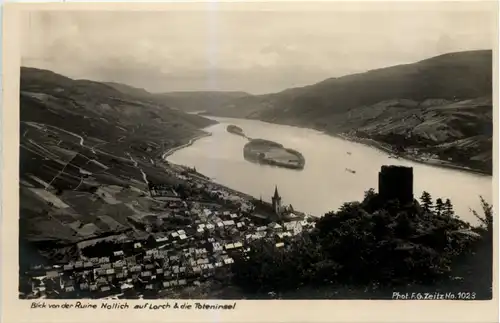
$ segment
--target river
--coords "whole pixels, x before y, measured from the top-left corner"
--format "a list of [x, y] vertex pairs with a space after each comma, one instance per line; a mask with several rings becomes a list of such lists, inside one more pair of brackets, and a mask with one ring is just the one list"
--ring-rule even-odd
[[[414, 194], [417, 199], [425, 189], [435, 199], [440, 197], [444, 200], [449, 197], [458, 216], [474, 225], [477, 221], [469, 208], [476, 209], [481, 215], [480, 194], [490, 203], [493, 203], [493, 194], [492, 177], [455, 170], [432, 166], [405, 160], [388, 158], [388, 154], [374, 148], [326, 135], [314, 130], [273, 124], [253, 120], [213, 117], [220, 123], [204, 129], [213, 135], [201, 138], [188, 147], [178, 150], [167, 158], [170, 162], [193, 167], [216, 182], [256, 197], [270, 200], [276, 184], [284, 205], [292, 204], [295, 209], [317, 216], [338, 208], [343, 202], [361, 200], [365, 191], [371, 188], [378, 189], [378, 173], [382, 165], [401, 165], [414, 167]], [[273, 140], [302, 153], [306, 161], [305, 168], [301, 171], [280, 168], [248, 162], [243, 157], [243, 147], [247, 139], [227, 132], [226, 127], [230, 124], [238, 125], [249, 137]], [[356, 170], [355, 174], [348, 172], [346, 168]]]

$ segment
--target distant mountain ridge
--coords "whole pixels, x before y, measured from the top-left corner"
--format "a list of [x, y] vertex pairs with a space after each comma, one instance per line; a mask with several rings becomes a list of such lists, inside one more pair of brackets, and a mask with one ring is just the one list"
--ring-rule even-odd
[[163, 104], [175, 109], [187, 112], [208, 111], [218, 108], [227, 104], [233, 100], [250, 96], [252, 95], [245, 92], [235, 91], [179, 91], [160, 93], [153, 93], [141, 88], [136, 88], [125, 84], [113, 82], [104, 82], [108, 85], [121, 92], [133, 94], [147, 100], [161, 104]]
[[154, 94], [155, 98], [159, 101], [181, 110], [189, 112], [196, 111], [210, 111], [219, 107], [226, 105], [234, 100], [249, 97], [252, 95], [245, 92], [227, 91], [218, 91], [214, 92], [206, 91], [188, 91], [184, 92], [171, 92], [156, 94]]

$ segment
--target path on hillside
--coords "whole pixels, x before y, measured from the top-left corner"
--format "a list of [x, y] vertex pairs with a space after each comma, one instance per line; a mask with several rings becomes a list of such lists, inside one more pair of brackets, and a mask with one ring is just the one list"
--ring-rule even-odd
[[149, 181], [147, 180], [147, 176], [144, 172], [139, 166], [137, 161], [127, 152], [126, 154], [128, 155], [130, 159], [134, 164], [134, 165], [141, 173], [143, 177], [144, 183], [145, 181], [146, 185], [149, 185]]

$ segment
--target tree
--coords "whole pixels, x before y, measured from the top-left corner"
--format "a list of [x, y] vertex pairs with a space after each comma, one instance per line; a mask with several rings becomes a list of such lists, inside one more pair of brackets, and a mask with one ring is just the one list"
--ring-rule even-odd
[[484, 216], [480, 216], [475, 210], [472, 211], [476, 218], [478, 218], [482, 224], [481, 228], [485, 230], [492, 236], [493, 228], [493, 206], [486, 202], [482, 196], [480, 196], [482, 209], [483, 209]]
[[452, 217], [454, 216], [454, 212], [452, 203], [451, 203], [450, 199], [446, 199], [445, 204], [444, 202], [444, 207], [443, 214], [446, 216]]
[[441, 198], [438, 198], [436, 201], [435, 210], [438, 216], [442, 215], [442, 213], [444, 209], [444, 204]]
[[370, 198], [374, 198], [372, 197], [376, 196], [375, 190], [372, 188], [370, 188], [370, 189], [364, 192], [364, 198], [365, 200]]
[[431, 212], [433, 207], [432, 197], [431, 196], [429, 192], [424, 191], [420, 199], [423, 207], [426, 212]]

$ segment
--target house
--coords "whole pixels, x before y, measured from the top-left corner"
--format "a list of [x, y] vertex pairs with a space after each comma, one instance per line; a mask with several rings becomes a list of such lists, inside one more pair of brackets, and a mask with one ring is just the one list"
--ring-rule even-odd
[[227, 258], [225, 259], [224, 260], [224, 264], [228, 265], [234, 263], [234, 260], [231, 258]]
[[131, 272], [141, 272], [142, 268], [141, 269], [141, 265], [135, 265], [137, 266], [132, 266], [130, 269]]
[[73, 266], [72, 264], [68, 264], [63, 266], [63, 270], [67, 271], [69, 270], [73, 270]]
[[168, 241], [168, 236], [158, 235], [157, 234], [154, 238], [154, 242], [158, 244], [164, 243]]
[[284, 243], [282, 242], [278, 243], [277, 242], [275, 246], [278, 248], [280, 248], [284, 247]]
[[75, 264], [75, 269], [79, 269], [83, 268], [83, 261], [77, 261]]
[[290, 232], [294, 235], [300, 234], [303, 230], [303, 226], [302, 221], [290, 221], [292, 222], [288, 222], [284, 223], [284, 227], [286, 231]]
[[233, 219], [233, 220], [238, 218], [238, 215], [233, 213], [231, 215], [230, 213], [230, 218]]
[[120, 250], [121, 251], [117, 251], [113, 252], [113, 254], [115, 257], [119, 257], [124, 256], [124, 252]]
[[88, 290], [89, 288], [89, 284], [87, 283], [81, 283], [80, 286], [80, 290]]
[[84, 263], [84, 268], [89, 268], [93, 267], [93, 263], [90, 261], [88, 261]]
[[206, 255], [207, 254], [207, 250], [204, 248], [199, 248], [201, 249], [196, 249], [195, 251], [195, 255], [198, 256]]
[[113, 267], [116, 268], [120, 268], [125, 266], [127, 264], [123, 261], [115, 261], [117, 262], [113, 263]]
[[288, 232], [279, 232], [281, 233], [277, 233], [276, 236], [277, 236], [281, 239], [288, 237], [291, 237], [292, 235], [292, 233]]
[[127, 283], [125, 283], [120, 286], [120, 287], [122, 291], [126, 290], [131, 289], [135, 286], [134, 285]]
[[230, 227], [235, 225], [235, 221], [233, 220], [226, 220], [228, 221], [223, 221], [224, 228], [225, 227]]
[[222, 245], [218, 242], [214, 242], [213, 245], [213, 251], [215, 252], [222, 251], [223, 249]]
[[207, 224], [206, 227], [206, 229], [210, 231], [215, 229], [215, 226], [212, 224]]
[[110, 269], [112, 268], [112, 264], [108, 263], [101, 265], [101, 268], [104, 269]]
[[106, 274], [106, 269], [97, 269], [96, 271], [95, 269], [95, 273], [97, 276], [101, 276]]
[[205, 259], [198, 259], [197, 261], [197, 265], [207, 264], [209, 263], [209, 259], [207, 258], [203, 258]]
[[284, 228], [282, 226], [275, 222], [273, 222], [268, 225], [268, 228], [274, 231], [280, 231]]
[[156, 249], [150, 249], [152, 250], [147, 250], [146, 253], [146, 255], [152, 256], [153, 255], [158, 254], [159, 251]]
[[101, 257], [100, 259], [99, 257], [99, 262], [100, 264], [109, 263], [110, 260], [109, 257]]
[[115, 274], [115, 270], [113, 269], [107, 269], [106, 271], [106, 275], [114, 275]]
[[253, 236], [254, 239], [261, 239], [266, 237], [267, 236], [267, 232], [265, 231], [259, 231], [261, 232], [256, 232]]
[[95, 264], [98, 263], [99, 263], [99, 258], [97, 257], [94, 257], [90, 258], [90, 261]]
[[181, 234], [180, 236], [179, 234], [179, 237], [182, 241], [183, 240], [187, 239], [187, 236], [185, 234]]
[[92, 284], [91, 286], [90, 284], [90, 291], [97, 291], [98, 287], [96, 284]]
[[142, 248], [142, 244], [140, 242], [136, 242], [136, 244], [135, 242], [133, 246], [134, 248], [135, 249], [141, 249]]
[[141, 277], [148, 278], [152, 276], [151, 272], [149, 271], [143, 271], [145, 272], [141, 272]]
[[225, 247], [225, 250], [232, 250], [240, 248], [243, 246], [241, 242], [237, 242], [235, 243], [226, 244], [224, 247]]

